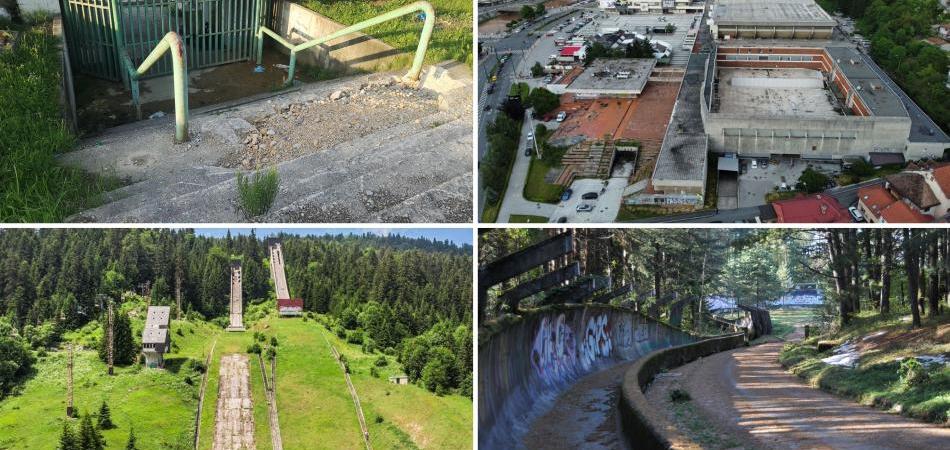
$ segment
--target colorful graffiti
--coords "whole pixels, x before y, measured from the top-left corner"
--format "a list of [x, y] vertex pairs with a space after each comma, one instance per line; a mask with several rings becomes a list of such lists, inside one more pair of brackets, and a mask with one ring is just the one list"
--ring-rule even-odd
[[546, 381], [551, 382], [561, 379], [575, 366], [577, 356], [574, 331], [566, 323], [564, 314], [560, 314], [556, 319], [552, 320], [548, 317], [543, 318], [538, 328], [533, 344], [531, 358], [531, 364], [540, 378]]
[[606, 314], [601, 314], [588, 319], [586, 330], [581, 343], [580, 356], [582, 365], [585, 370], [589, 369], [594, 361], [601, 356], [607, 356], [611, 353], [612, 346], [610, 334], [608, 328], [608, 319]]

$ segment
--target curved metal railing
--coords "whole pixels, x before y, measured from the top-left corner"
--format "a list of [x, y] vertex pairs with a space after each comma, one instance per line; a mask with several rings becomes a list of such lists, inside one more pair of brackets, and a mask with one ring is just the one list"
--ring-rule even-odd
[[434, 9], [428, 1], [419, 1], [342, 29], [328, 35], [296, 45], [290, 43], [277, 33], [262, 25], [257, 34], [257, 65], [262, 64], [264, 33], [282, 45], [290, 50], [290, 61], [288, 67], [288, 76], [285, 84], [291, 84], [294, 78], [297, 52], [302, 51], [338, 38], [404, 15], [416, 12], [422, 12], [425, 16], [424, 23], [419, 42], [411, 68], [403, 79], [407, 81], [417, 81], [420, 75], [423, 62], [434, 26], [435, 16]]
[[189, 140], [188, 127], [188, 118], [189, 112], [187, 90], [188, 92], [188, 80], [185, 47], [180, 36], [175, 32], [168, 32], [144, 60], [137, 69], [125, 48], [121, 48], [121, 60], [128, 74], [133, 100], [138, 119], [141, 120], [142, 116], [139, 94], [139, 79], [163, 56], [165, 52], [170, 50], [172, 58], [176, 130], [175, 137], [175, 143], [181, 143]]

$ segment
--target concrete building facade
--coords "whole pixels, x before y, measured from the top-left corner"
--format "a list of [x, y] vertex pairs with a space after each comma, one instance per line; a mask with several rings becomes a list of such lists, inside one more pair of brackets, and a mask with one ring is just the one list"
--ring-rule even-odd
[[836, 23], [831, 16], [812, 0], [777, 0], [773, 1], [753, 0], [718, 0], [711, 8], [710, 30], [713, 36], [722, 39], [748, 38], [753, 39], [831, 39]]

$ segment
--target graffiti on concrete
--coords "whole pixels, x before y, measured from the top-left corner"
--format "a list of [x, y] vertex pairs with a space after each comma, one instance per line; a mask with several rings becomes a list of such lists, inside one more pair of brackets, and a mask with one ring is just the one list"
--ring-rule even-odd
[[556, 319], [552, 320], [548, 317], [543, 318], [535, 336], [532, 350], [531, 361], [533, 367], [540, 378], [550, 382], [560, 379], [576, 365], [576, 348], [574, 331], [566, 323], [564, 314], [560, 314]]
[[640, 327], [635, 330], [635, 337], [634, 337], [636, 342], [642, 342], [647, 341], [649, 337], [649, 333], [646, 327]]
[[612, 347], [610, 334], [608, 328], [608, 320], [606, 314], [601, 314], [588, 319], [587, 326], [581, 343], [580, 356], [582, 365], [586, 371], [599, 356], [609, 356]]

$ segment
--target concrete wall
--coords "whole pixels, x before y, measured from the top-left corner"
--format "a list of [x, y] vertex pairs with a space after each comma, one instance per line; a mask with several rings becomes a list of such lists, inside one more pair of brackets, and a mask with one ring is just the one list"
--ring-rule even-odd
[[906, 159], [941, 158], [945, 149], [950, 148], [950, 144], [937, 142], [908, 142], [906, 147], [905, 156]]
[[647, 318], [627, 309], [605, 305], [577, 305], [552, 308], [528, 313], [518, 321], [482, 340], [479, 346], [479, 448], [494, 449], [508, 449], [522, 447], [521, 439], [533, 420], [542, 415], [553, 403], [557, 395], [583, 375], [604, 369], [620, 362], [637, 359], [655, 350], [691, 342], [693, 338], [688, 334]]
[[38, 11], [47, 11], [55, 13], [59, 13], [60, 8], [58, 0], [17, 0], [17, 1], [23, 14]]
[[[705, 130], [709, 137], [710, 149], [717, 152], [735, 152], [742, 156], [767, 156], [771, 154], [797, 154], [804, 158], [816, 158], [839, 159], [846, 156], [866, 156], [871, 151], [904, 152], [906, 139], [910, 132], [911, 123], [909, 118], [843, 116], [835, 118], [751, 117], [736, 114], [704, 113]], [[724, 129], [730, 133], [741, 129], [742, 136], [724, 136]], [[789, 129], [794, 135], [790, 138], [785, 138]], [[778, 136], [772, 139], [771, 130]], [[757, 130], [760, 138], [754, 138]]]
[[651, 382], [657, 374], [666, 369], [677, 367], [703, 357], [716, 353], [737, 348], [745, 344], [745, 337], [742, 333], [734, 334], [656, 351], [639, 360], [625, 374], [622, 385], [622, 393], [620, 401], [620, 409], [623, 433], [632, 449], [667, 449], [671, 447], [671, 442], [667, 428], [674, 426], [665, 419], [664, 413], [655, 410], [642, 393], [643, 388]]
[[[395, 57], [399, 55], [399, 51], [387, 44], [370, 36], [360, 33], [354, 33], [298, 54], [298, 64], [332, 68], [336, 70], [355, 68], [372, 71], [388, 69]], [[275, 31], [295, 45], [330, 34], [353, 24], [341, 24], [295, 3], [285, 1], [280, 5]], [[286, 48], [278, 44], [274, 46], [286, 54], [290, 55]]]

